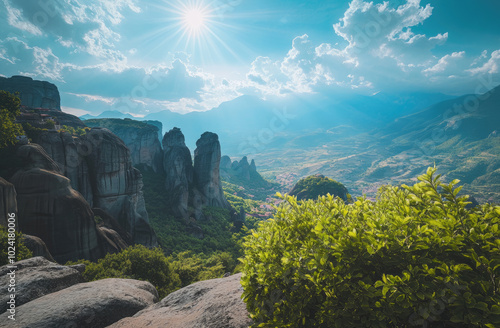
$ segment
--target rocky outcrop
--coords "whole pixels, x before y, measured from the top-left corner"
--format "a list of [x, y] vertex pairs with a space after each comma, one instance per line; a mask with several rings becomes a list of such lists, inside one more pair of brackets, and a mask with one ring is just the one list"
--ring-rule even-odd
[[[69, 266], [63, 266], [49, 261], [43, 257], [35, 257], [17, 262], [12, 265], [17, 267], [15, 275], [16, 284], [16, 288], [19, 292], [16, 295], [15, 302], [16, 308], [33, 300], [43, 296], [83, 282], [83, 278], [80, 272], [76, 269]], [[8, 287], [10, 278], [7, 274], [11, 271], [6, 265], [0, 268], [0, 284]], [[8, 310], [7, 303], [11, 295], [5, 292], [0, 294], [0, 314]], [[5, 319], [2, 321], [9, 321]]]
[[185, 144], [184, 136], [179, 128], [174, 128], [166, 133], [162, 141], [164, 154], [163, 161], [164, 171], [166, 175], [165, 187], [167, 194], [167, 198], [173, 215], [186, 219], [189, 217], [188, 208], [191, 188], [193, 183], [193, 170], [191, 153]]
[[86, 159], [88, 163], [92, 181], [93, 191], [93, 206], [105, 211], [117, 220], [120, 225], [131, 235], [134, 242], [148, 246], [156, 246], [157, 242], [155, 233], [150, 226], [142, 190], [143, 185], [141, 172], [133, 167], [130, 157], [130, 152], [122, 140], [107, 129], [99, 128], [93, 128], [82, 140], [94, 145]]
[[[36, 140], [46, 151], [52, 159], [59, 172], [70, 179], [71, 186], [82, 194], [91, 207], [99, 208], [115, 219], [127, 234], [131, 236], [131, 242], [151, 246], [157, 246], [156, 235], [150, 226], [142, 191], [142, 176], [139, 171], [132, 166], [130, 152], [122, 140], [107, 129], [95, 128], [82, 137], [75, 137], [65, 132], [48, 131], [39, 135]], [[116, 239], [114, 234], [109, 231], [105, 231], [107, 235], [120, 250], [122, 241]], [[118, 229], [117, 231], [125, 242], [130, 239]]]
[[162, 157], [163, 157], [160, 140], [158, 136], [161, 132], [162, 126], [160, 122], [152, 123], [156, 121], [141, 122], [129, 119], [92, 119], [84, 122], [88, 127], [98, 127], [107, 128], [121, 139], [130, 150], [131, 159], [134, 166], [143, 165], [151, 169], [155, 172], [162, 171]]
[[225, 169], [226, 170], [231, 168], [232, 163], [230, 157], [226, 155], [225, 155], [221, 157], [220, 166], [221, 171], [223, 169]]
[[93, 202], [93, 195], [91, 183], [92, 179], [90, 175], [85, 156], [93, 150], [94, 146], [91, 142], [82, 140], [81, 138], [75, 138], [67, 132], [48, 131], [39, 135], [34, 141], [41, 146], [47, 152], [50, 157], [57, 165], [63, 175], [70, 179], [70, 183], [72, 188], [80, 192], [92, 208]]
[[54, 84], [44, 81], [33, 80], [32, 78], [23, 76], [13, 76], [9, 78], [0, 77], [0, 90], [4, 90], [12, 93], [19, 92], [21, 101], [21, 105], [33, 108], [41, 108], [52, 109], [60, 111], [60, 97], [58, 89]]
[[194, 166], [189, 149], [185, 146], [184, 136], [179, 128], [174, 128], [166, 133], [163, 140], [164, 156], [163, 160], [164, 170], [166, 174], [166, 182], [167, 200], [174, 216], [183, 218], [186, 220], [192, 218], [196, 220], [204, 219], [203, 208], [207, 206], [221, 207], [233, 210], [225, 198], [222, 189], [220, 178], [219, 168], [221, 159], [220, 145], [216, 134], [208, 132], [204, 133], [197, 142], [197, 147], [195, 151]]
[[24, 233], [38, 237], [44, 241], [53, 257], [60, 262], [66, 262], [70, 260], [85, 259], [96, 260], [108, 252], [115, 252], [119, 250], [115, 247], [97, 227], [94, 220], [94, 215], [89, 205], [81, 195], [71, 187], [69, 179], [63, 176], [57, 165], [39, 145], [32, 144], [21, 146], [17, 152], [17, 156], [23, 160], [25, 164], [10, 179], [17, 192], [18, 214], [18, 228]]
[[205, 132], [197, 142], [197, 147], [195, 151], [194, 162], [194, 182], [195, 188], [201, 193], [201, 206], [210, 206], [226, 208], [231, 208], [223, 193], [222, 186], [220, 179], [220, 171], [221, 149], [217, 134], [209, 132]]
[[156, 127], [158, 130], [158, 140], [162, 140], [163, 138], [163, 125], [160, 121], [152, 120], [145, 120], [143, 122]]
[[[129, 279], [105, 279], [102, 280], [78, 284], [41, 297], [16, 308], [16, 319], [15, 324], [19, 327], [35, 327], [39, 328], [62, 327], [100, 328], [105, 327], [123, 318], [131, 316], [158, 301], [158, 295], [154, 286], [147, 282]], [[10, 327], [12, 323], [6, 319], [0, 323], [0, 327]]]
[[[231, 168], [234, 172], [235, 175], [242, 179], [246, 180], [250, 180], [251, 167], [246, 156], [245, 155], [240, 162], [234, 161], [231, 166]], [[255, 163], [253, 160], [252, 162], [255, 168]], [[257, 171], [254, 169], [253, 172]]]
[[251, 325], [251, 321], [245, 305], [241, 298], [243, 290], [240, 284], [241, 273], [230, 277], [198, 282], [181, 289], [169, 295], [160, 302], [145, 309], [130, 318], [126, 318], [110, 326], [110, 328], [132, 328], [139, 327], [162, 328], [166, 327], [171, 328], [245, 328]]
[[50, 253], [50, 252], [43, 240], [35, 236], [24, 234], [22, 236], [23, 244], [31, 251], [33, 256], [36, 257], [40, 256], [52, 262], [56, 262]]
[[0, 177], [0, 225], [7, 227], [8, 221], [9, 216], [8, 215], [13, 213], [17, 215], [17, 209], [16, 192], [14, 187], [12, 184]]

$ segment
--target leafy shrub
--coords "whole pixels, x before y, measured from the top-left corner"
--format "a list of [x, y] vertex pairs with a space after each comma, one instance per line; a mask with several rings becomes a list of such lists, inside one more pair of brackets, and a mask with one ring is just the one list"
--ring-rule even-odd
[[8, 253], [9, 247], [15, 247], [16, 256], [15, 259], [17, 261], [33, 257], [32, 253], [25, 245], [22, 238], [22, 234], [18, 232], [15, 232], [15, 243], [10, 244], [8, 239], [9, 235], [7, 230], [4, 226], [0, 226], [0, 266], [8, 264]]
[[115, 254], [108, 254], [96, 263], [84, 260], [78, 261], [87, 265], [83, 275], [86, 281], [91, 281], [108, 278], [127, 278], [148, 281], [155, 286], [161, 299], [171, 292], [179, 288], [181, 284], [178, 274], [173, 271], [171, 264], [165, 256], [160, 248], [149, 249], [141, 245], [135, 245]]
[[16, 137], [21, 135], [24, 133], [21, 125], [15, 122], [17, 116], [20, 112], [20, 100], [18, 96], [10, 93], [6, 91], [0, 90], [0, 148], [5, 148], [14, 145], [17, 141]]
[[182, 287], [186, 286], [195, 282], [210, 279], [220, 278], [227, 272], [231, 271], [235, 265], [233, 257], [229, 252], [221, 252], [215, 253], [208, 257], [195, 254], [189, 251], [178, 253], [174, 258], [172, 264], [174, 271], [178, 273], [182, 283]]
[[457, 179], [447, 185], [441, 182], [435, 168], [429, 168], [426, 174], [418, 178], [420, 182], [411, 187], [382, 187], [376, 202], [361, 198], [351, 205], [330, 196], [299, 202], [287, 195], [273, 219], [262, 223], [257, 231], [246, 237], [242, 282], [244, 289], [244, 299], [257, 327], [463, 327], [467, 326], [500, 327], [500, 207], [488, 204], [467, 210], [467, 197], [458, 197]]

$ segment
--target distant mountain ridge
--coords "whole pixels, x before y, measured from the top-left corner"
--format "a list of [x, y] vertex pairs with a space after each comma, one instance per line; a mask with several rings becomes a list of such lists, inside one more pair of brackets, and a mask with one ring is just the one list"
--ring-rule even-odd
[[[200, 131], [212, 131], [218, 134], [223, 148], [223, 152], [232, 156], [244, 156], [256, 153], [270, 147], [278, 147], [291, 138], [299, 138], [298, 143], [308, 143], [304, 136], [309, 135], [308, 139], [331, 141], [339, 137], [334, 131], [341, 128], [342, 132], [352, 135], [371, 130], [377, 125], [388, 123], [397, 118], [451, 97], [441, 94], [416, 94], [377, 94], [373, 96], [347, 96], [341, 95], [321, 96], [292, 96], [263, 100], [255, 96], [244, 95], [224, 103], [209, 111], [183, 114], [175, 113], [168, 110], [150, 114], [136, 120], [156, 120], [162, 123], [166, 131], [174, 127], [182, 128], [187, 145], [194, 145], [198, 137]], [[132, 118], [129, 114], [113, 111], [100, 114], [97, 118]], [[82, 119], [96, 118], [85, 114]]]

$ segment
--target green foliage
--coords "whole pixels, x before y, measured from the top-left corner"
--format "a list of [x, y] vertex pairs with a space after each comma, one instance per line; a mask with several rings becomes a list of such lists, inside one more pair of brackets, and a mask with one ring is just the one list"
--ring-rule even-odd
[[32, 253], [25, 245], [22, 238], [22, 233], [15, 232], [15, 243], [9, 243], [9, 234], [7, 230], [4, 226], [0, 226], [0, 266], [8, 264], [8, 255], [9, 247], [15, 247], [16, 256], [15, 257], [16, 261], [18, 261], [33, 257]]
[[114, 133], [118, 134], [120, 130], [124, 129], [135, 128], [139, 136], [148, 133], [158, 133], [158, 127], [139, 121], [126, 118], [124, 119], [93, 119], [85, 120], [84, 124], [90, 127], [98, 127], [107, 128]]
[[177, 254], [173, 259], [172, 265], [175, 271], [180, 277], [183, 287], [198, 281], [219, 278], [223, 276], [226, 272], [230, 272], [235, 266], [235, 261], [232, 255], [227, 252], [218, 252], [214, 253], [210, 256], [203, 256], [198, 254], [194, 254], [190, 251], [186, 251]]
[[16, 137], [24, 134], [21, 124], [15, 123], [16, 117], [20, 112], [19, 105], [20, 107], [20, 100], [17, 96], [5, 91], [0, 90], [0, 148], [5, 148], [15, 144], [17, 141]]
[[500, 327], [500, 207], [487, 204], [470, 210], [466, 209], [467, 196], [458, 197], [461, 187], [456, 188], [457, 180], [445, 185], [430, 167], [426, 174], [419, 177], [420, 182], [411, 187], [382, 187], [376, 202], [361, 198], [351, 205], [327, 195], [318, 199], [299, 202], [294, 197], [286, 196], [274, 218], [262, 223], [259, 228], [246, 238], [242, 283], [244, 290], [244, 299], [257, 327], [407, 327], [416, 326], [439, 327]]
[[291, 196], [296, 196], [298, 200], [309, 199], [315, 199], [320, 196], [324, 196], [330, 194], [341, 198], [347, 201], [347, 190], [344, 185], [334, 180], [329, 178], [322, 175], [313, 175], [300, 180], [294, 187], [290, 193]]
[[21, 102], [18, 93], [14, 94], [12, 94], [6, 91], [2, 90], [0, 90], [0, 109], [4, 109], [8, 111], [10, 116], [13, 118], [20, 114], [20, 108]]
[[56, 124], [54, 120], [48, 119], [50, 120], [45, 121], [44, 127], [50, 130], [50, 129], [54, 129]]
[[[208, 220], [202, 221], [188, 222], [182, 219], [175, 218], [167, 214], [169, 210], [166, 200], [165, 189], [165, 175], [162, 173], [156, 173], [141, 166], [139, 168], [143, 175], [144, 186], [143, 191], [150, 222], [157, 235], [160, 244], [165, 250], [169, 254], [177, 253], [190, 250], [196, 253], [203, 253], [208, 255], [214, 252], [222, 251], [226, 251], [232, 254], [234, 258], [241, 256], [240, 246], [232, 237], [230, 215], [228, 210], [217, 208], [205, 208], [204, 213]], [[202, 232], [203, 237], [197, 236], [197, 232]]]
[[148, 281], [155, 286], [161, 299], [171, 292], [179, 288], [181, 284], [179, 276], [173, 269], [171, 264], [160, 248], [149, 249], [141, 245], [135, 245], [115, 254], [108, 254], [96, 263], [84, 260], [78, 261], [87, 265], [83, 275], [86, 281], [91, 281], [108, 278], [124, 278]]
[[25, 132], [28, 137], [29, 138], [33, 140], [37, 140], [37, 138], [42, 134], [49, 130], [48, 129], [35, 127], [28, 123], [23, 123], [22, 125]]
[[80, 127], [75, 128], [71, 126], [63, 125], [63, 127], [57, 132], [66, 132], [72, 135], [77, 136], [84, 136], [87, 132], [91, 130], [91, 128], [87, 127], [82, 128]]

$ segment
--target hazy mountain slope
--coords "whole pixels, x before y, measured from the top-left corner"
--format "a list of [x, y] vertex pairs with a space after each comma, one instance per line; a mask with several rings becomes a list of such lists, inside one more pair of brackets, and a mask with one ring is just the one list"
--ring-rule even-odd
[[[500, 138], [497, 130], [500, 126], [500, 86], [483, 95], [468, 95], [440, 102], [415, 113], [400, 118], [382, 128], [375, 129], [369, 133], [350, 135], [343, 133], [337, 139], [327, 140], [321, 136], [305, 135], [299, 138], [289, 138], [281, 148], [270, 147], [253, 157], [260, 163], [261, 171], [267, 176], [281, 177], [295, 174], [296, 179], [309, 175], [320, 173], [342, 182], [356, 197], [364, 193], [372, 197], [379, 185], [390, 183], [394, 184], [411, 183], [411, 179], [423, 173], [428, 166], [438, 165], [440, 172], [461, 180], [465, 187], [464, 191], [473, 194], [481, 201], [500, 201]], [[308, 143], [299, 141], [305, 138], [309, 139], [310, 147], [304, 147]]]

